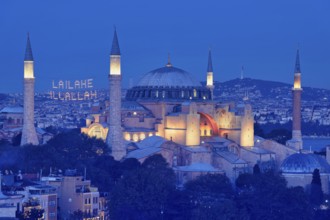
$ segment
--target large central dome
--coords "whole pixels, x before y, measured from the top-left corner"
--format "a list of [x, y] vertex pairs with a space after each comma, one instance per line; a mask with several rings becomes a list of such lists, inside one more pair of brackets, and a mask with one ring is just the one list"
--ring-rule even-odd
[[200, 82], [196, 81], [191, 75], [191, 74], [181, 69], [172, 66], [169, 61], [168, 64], [164, 67], [153, 70], [145, 74], [137, 84], [132, 88], [127, 91], [126, 98], [128, 100], [177, 100], [175, 101], [183, 100], [207, 100], [211, 99], [211, 93], [209, 89], [202, 86]]
[[146, 86], [157, 87], [155, 86], [162, 87], [160, 86], [167, 87], [199, 87], [202, 85], [192, 77], [191, 74], [181, 69], [174, 67], [173, 66], [168, 64], [164, 67], [153, 70], [149, 72], [144, 75], [136, 86]]

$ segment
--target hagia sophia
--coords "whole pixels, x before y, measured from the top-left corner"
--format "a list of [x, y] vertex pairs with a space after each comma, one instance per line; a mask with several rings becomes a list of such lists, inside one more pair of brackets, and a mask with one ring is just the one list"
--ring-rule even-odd
[[[86, 126], [81, 128], [81, 132], [93, 137], [100, 138], [107, 142], [112, 151], [112, 156], [117, 160], [129, 158], [135, 158], [142, 162], [147, 158], [155, 154], [161, 154], [167, 161], [176, 173], [178, 186], [199, 175], [209, 173], [216, 173], [225, 174], [233, 183], [241, 173], [251, 172], [254, 165], [258, 164], [262, 170], [273, 169], [279, 170], [287, 180], [289, 187], [299, 185], [305, 187], [311, 183], [312, 174], [315, 168], [320, 169], [323, 191], [329, 193], [330, 164], [330, 150], [327, 149], [327, 158], [303, 151], [302, 147], [301, 122], [301, 74], [299, 56], [299, 49], [297, 53], [294, 75], [293, 96], [293, 122], [292, 139], [284, 145], [254, 135], [254, 117], [251, 106], [247, 100], [237, 103], [225, 103], [213, 97], [213, 71], [211, 51], [209, 51], [205, 76], [207, 85], [203, 85], [189, 73], [173, 65], [169, 57], [166, 64], [143, 75], [136, 85], [128, 90], [123, 100], [122, 94], [121, 54], [117, 34], [115, 30], [110, 56], [110, 70], [108, 75], [110, 96], [109, 103], [98, 103], [92, 107], [91, 113], [86, 120]], [[34, 83], [32, 50], [28, 38], [24, 67], [24, 122], [21, 146], [28, 143], [38, 144], [33, 123], [33, 107]]]

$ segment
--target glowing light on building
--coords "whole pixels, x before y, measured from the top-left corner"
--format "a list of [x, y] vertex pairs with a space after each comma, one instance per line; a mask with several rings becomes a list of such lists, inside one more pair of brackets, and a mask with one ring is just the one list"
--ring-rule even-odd
[[147, 136], [143, 133], [141, 133], [140, 136], [140, 140], [144, 140], [146, 137]]
[[34, 66], [33, 61], [24, 61], [24, 78], [34, 78]]
[[120, 55], [111, 55], [110, 71], [110, 75], [121, 75], [121, 70], [120, 59]]
[[294, 76], [294, 89], [301, 89], [301, 75], [300, 77], [301, 74], [300, 73], [296, 73]]
[[137, 134], [133, 134], [133, 138], [132, 138], [134, 142], [137, 142], [139, 140], [139, 136]]
[[213, 73], [212, 72], [208, 72], [207, 75], [207, 86], [213, 86]]

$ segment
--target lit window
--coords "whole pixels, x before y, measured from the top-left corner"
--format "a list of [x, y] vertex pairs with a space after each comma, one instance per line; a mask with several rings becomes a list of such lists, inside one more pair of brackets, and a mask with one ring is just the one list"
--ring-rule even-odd
[[140, 139], [139, 138], [137, 134], [133, 134], [133, 141], [136, 142]]
[[196, 97], [197, 97], [197, 90], [195, 88], [193, 91], [193, 96]]
[[145, 139], [146, 135], [143, 133], [141, 133], [140, 136], [140, 140], [141, 140]]

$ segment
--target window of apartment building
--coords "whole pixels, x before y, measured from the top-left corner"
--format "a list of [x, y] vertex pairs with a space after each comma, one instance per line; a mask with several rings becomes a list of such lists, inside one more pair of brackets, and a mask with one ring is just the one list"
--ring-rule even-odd
[[91, 198], [85, 198], [85, 204], [91, 204]]
[[98, 202], [98, 197], [93, 197], [93, 204], [97, 204]]
[[56, 201], [49, 201], [48, 205], [49, 203], [49, 206], [55, 206], [56, 205]]

